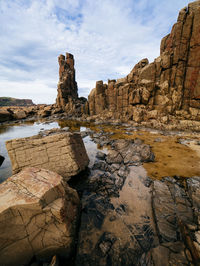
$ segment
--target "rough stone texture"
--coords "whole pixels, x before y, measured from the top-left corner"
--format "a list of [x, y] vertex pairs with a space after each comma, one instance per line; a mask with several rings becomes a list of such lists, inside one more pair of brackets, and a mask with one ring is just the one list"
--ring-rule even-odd
[[67, 183], [63, 181], [61, 176], [48, 170], [36, 168], [27, 168], [6, 180], [0, 187], [0, 264], [5, 266], [18, 265], [24, 265], [30, 262], [31, 258], [35, 255], [38, 259], [47, 260], [56, 254], [68, 258], [74, 246], [75, 229], [79, 211], [79, 198], [76, 191], [69, 187]]
[[11, 160], [13, 173], [15, 174], [25, 167], [31, 166], [32, 167], [38, 167], [48, 169], [54, 171], [62, 176], [67, 179], [71, 176], [75, 175], [86, 168], [89, 162], [89, 160], [80, 134], [74, 133], [60, 133], [54, 134], [44, 137], [38, 135], [32, 137], [17, 139], [10, 140], [6, 142], [6, 146]]
[[[136, 265], [141, 266], [145, 265], [150, 266], [173, 265], [200, 265], [200, 235], [199, 231], [200, 195], [200, 177], [196, 177], [185, 179], [178, 177], [166, 177], [161, 181], [148, 178], [142, 165], [142, 161], [152, 161], [154, 157], [149, 146], [144, 144], [139, 138], [133, 141], [119, 140], [114, 140], [109, 143], [111, 147], [107, 154], [102, 153], [97, 153], [96, 160], [92, 168], [87, 184], [82, 193], [82, 210], [77, 253], [75, 265], [113, 265], [122, 266]], [[99, 140], [107, 143], [103, 135], [97, 133], [92, 136], [98, 144]]]
[[56, 101], [57, 105], [63, 109], [65, 109], [66, 104], [70, 104], [73, 99], [75, 100], [78, 99], [77, 86], [77, 84], [75, 80], [75, 76], [74, 61], [73, 55], [66, 53], [66, 59], [64, 55], [60, 55], [58, 58], [59, 66], [59, 75], [58, 92], [57, 99]]
[[[153, 247], [158, 240], [155, 235], [156, 230], [153, 221], [153, 216], [151, 208], [151, 190], [148, 184], [150, 180], [146, 177], [145, 170], [140, 166], [134, 166], [141, 164], [143, 159], [142, 154], [146, 154], [145, 159], [153, 160], [152, 152], [147, 152], [146, 146], [141, 140], [137, 139], [133, 141], [118, 140], [111, 143], [112, 148], [107, 155], [102, 153], [97, 153], [97, 159], [94, 164], [88, 181], [88, 185], [82, 196], [82, 215], [79, 233], [78, 250], [76, 260], [76, 265], [136, 265], [141, 255]], [[93, 136], [99, 141], [98, 134]], [[99, 139], [103, 139], [102, 135]]]
[[[149, 64], [148, 59], [144, 59], [139, 62], [125, 78], [117, 80], [108, 80], [108, 84], [103, 84], [102, 80], [96, 83], [96, 87], [91, 92], [88, 98], [89, 102], [89, 109], [90, 115], [98, 115], [109, 118], [132, 120], [136, 122], [148, 121], [156, 119], [162, 123], [166, 123], [173, 120], [174, 117], [180, 120], [199, 120], [200, 100], [200, 34], [199, 30], [200, 26], [200, 1], [195, 1], [180, 11], [177, 22], [173, 27], [171, 33], [162, 39], [161, 44], [159, 57]], [[181, 125], [186, 128], [187, 125]]]
[[75, 77], [74, 58], [72, 54], [68, 53], [66, 53], [66, 58], [63, 54], [58, 57], [59, 67], [59, 80], [58, 87], [57, 91], [58, 91], [56, 102], [56, 104], [59, 108], [67, 113], [67, 114], [80, 115], [84, 113], [86, 114], [88, 113], [87, 100], [83, 97], [78, 98], [78, 92], [77, 83], [75, 79]]
[[200, 194], [200, 177], [195, 177], [186, 179], [185, 182], [180, 178], [171, 178], [167, 177], [162, 181], [153, 181], [153, 187], [152, 204], [155, 221], [160, 244], [155, 248], [151, 250], [141, 258], [141, 265], [196, 265], [200, 265], [200, 249], [199, 234], [200, 202], [199, 198]]

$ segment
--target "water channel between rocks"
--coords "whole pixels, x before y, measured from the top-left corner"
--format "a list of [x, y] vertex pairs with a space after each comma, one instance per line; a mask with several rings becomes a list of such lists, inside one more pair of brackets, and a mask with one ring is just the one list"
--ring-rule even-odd
[[[51, 122], [37, 121], [35, 122], [28, 122], [15, 124], [1, 125], [0, 128], [0, 154], [4, 156], [5, 160], [0, 169], [0, 182], [2, 182], [10, 176], [12, 175], [11, 163], [6, 149], [5, 142], [11, 139], [26, 137], [35, 135], [45, 130], [49, 130], [53, 128], [63, 128], [68, 127], [70, 132], [79, 131], [81, 132], [91, 130], [103, 133], [107, 132], [110, 139], [133, 139], [138, 138], [142, 139], [145, 143], [150, 145], [155, 155], [155, 162], [147, 163], [143, 164], [149, 176], [155, 179], [164, 177], [178, 175], [176, 176], [190, 177], [199, 175], [200, 171], [200, 166], [199, 162], [200, 158], [200, 147], [199, 134], [190, 133], [172, 132], [168, 134], [164, 132], [140, 130], [126, 126], [95, 125], [87, 123], [83, 123], [75, 121], [53, 121]], [[102, 150], [102, 145], [96, 144], [92, 138], [87, 133], [83, 138], [83, 139], [90, 161], [89, 168], [93, 165], [98, 149]], [[104, 147], [105, 154], [108, 150]]]

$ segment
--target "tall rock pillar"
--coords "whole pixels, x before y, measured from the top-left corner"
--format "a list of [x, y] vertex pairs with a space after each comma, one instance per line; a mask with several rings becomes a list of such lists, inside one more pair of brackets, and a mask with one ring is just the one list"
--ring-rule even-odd
[[63, 54], [58, 57], [59, 67], [59, 78], [58, 87], [57, 91], [58, 91], [56, 102], [57, 106], [64, 110], [68, 109], [68, 107], [73, 105], [73, 104], [78, 98], [78, 91], [77, 84], [75, 80], [75, 76], [74, 59], [73, 55], [69, 53], [66, 53], [66, 58]]

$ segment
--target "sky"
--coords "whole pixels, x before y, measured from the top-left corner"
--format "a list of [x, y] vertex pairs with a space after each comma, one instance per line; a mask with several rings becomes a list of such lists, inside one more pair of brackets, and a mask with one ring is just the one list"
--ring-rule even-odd
[[116, 79], [127, 75], [138, 61], [144, 58], [148, 58], [150, 62], [159, 56], [161, 39], [170, 32], [173, 25], [177, 20], [179, 10], [187, 6], [190, 1], [183, 0], [72, 0], [0, 0], [0, 96], [32, 99], [34, 103], [54, 103], [57, 95], [58, 71], [58, 64], [57, 57], [68, 52], [73, 54], [75, 59], [76, 76], [79, 96], [87, 97], [97, 80], [102, 80], [106, 83], [108, 79]]

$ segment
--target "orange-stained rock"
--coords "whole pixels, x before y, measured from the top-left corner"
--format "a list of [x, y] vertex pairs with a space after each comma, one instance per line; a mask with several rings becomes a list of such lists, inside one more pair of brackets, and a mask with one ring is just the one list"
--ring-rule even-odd
[[[200, 109], [200, 29], [200, 0], [190, 3], [187, 8], [183, 8], [180, 12], [177, 21], [172, 28], [171, 33], [164, 37], [161, 42], [160, 49], [160, 56], [154, 60], [154, 62], [149, 64], [148, 59], [142, 59], [132, 70], [127, 76], [116, 81], [107, 81], [109, 85], [97, 82], [96, 87], [91, 92], [88, 98], [90, 115], [100, 115], [102, 119], [104, 114], [112, 112], [112, 118], [127, 118], [138, 122], [147, 121], [153, 117], [148, 113], [153, 110], [158, 110], [160, 115], [154, 119], [161, 119], [169, 114], [176, 118], [176, 111], [182, 111], [187, 112], [187, 118], [193, 120], [199, 120], [197, 116], [190, 112], [188, 108], [193, 108]], [[139, 110], [142, 106], [142, 112]], [[143, 104], [145, 107], [143, 110]]]

